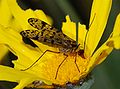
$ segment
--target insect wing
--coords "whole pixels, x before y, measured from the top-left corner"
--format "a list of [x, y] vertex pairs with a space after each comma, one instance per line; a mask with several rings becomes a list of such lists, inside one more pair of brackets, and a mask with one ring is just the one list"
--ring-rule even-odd
[[36, 38], [39, 33], [39, 31], [37, 30], [24, 30], [19, 33], [23, 36], [21, 37], [23, 37], [27, 38], [32, 39]]
[[50, 46], [57, 47], [69, 48], [76, 47], [76, 41], [75, 41], [69, 37], [62, 33], [62, 31], [60, 31], [53, 27], [43, 21], [39, 20], [41, 19], [33, 18], [29, 18], [28, 21], [29, 24], [33, 27], [39, 30], [25, 30], [21, 32], [21, 34], [22, 36], [36, 40], [42, 43]]
[[48, 24], [41, 20], [36, 18], [29, 18], [28, 21], [29, 24], [33, 27], [39, 30], [42, 30], [43, 26], [44, 28], [46, 24], [47, 26]]

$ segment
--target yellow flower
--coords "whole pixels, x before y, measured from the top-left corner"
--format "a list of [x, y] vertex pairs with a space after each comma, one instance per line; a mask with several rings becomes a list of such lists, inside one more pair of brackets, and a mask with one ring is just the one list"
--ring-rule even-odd
[[[27, 29], [31, 29], [31, 28], [27, 22], [28, 18], [32, 17], [36, 17], [40, 19], [42, 19], [46, 22], [50, 24], [49, 22], [51, 22], [49, 18], [45, 15], [43, 11], [39, 10], [33, 11], [30, 9], [29, 9], [25, 11], [23, 10], [17, 5], [16, 0], [1, 0], [0, 3], [0, 11], [3, 13], [1, 16], [0, 25], [0, 38], [3, 38], [0, 41], [0, 47], [6, 46], [11, 52], [18, 56], [18, 59], [25, 61], [26, 61], [27, 65], [20, 67], [16, 65], [15, 64], [15, 68], [2, 67], [4, 66], [0, 65], [0, 80], [10, 81], [17, 82], [20, 84], [14, 89], [21, 89], [30, 83], [31, 83], [36, 80], [40, 80], [45, 81], [40, 77], [38, 77], [33, 74], [31, 74], [26, 72], [22, 72], [21, 73], [20, 68], [25, 68], [23, 67], [28, 66], [33, 63], [33, 61], [37, 59], [41, 53], [38, 48], [34, 48], [26, 46], [22, 40], [22, 38], [20, 34], [18, 33], [22, 30]], [[45, 80], [46, 83], [47, 81], [47, 84], [51, 84], [50, 81]], [[24, 59], [29, 59], [30, 63], [25, 60]], [[1, 49], [3, 54], [4, 49]], [[2, 58], [2, 53], [1, 55], [1, 60]], [[31, 77], [34, 76], [36, 77]], [[6, 13], [7, 15], [6, 17]], [[22, 64], [21, 62], [20, 64]], [[35, 55], [32, 55], [33, 54]], [[25, 73], [27, 74], [24, 74]]]
[[[79, 22], [78, 31], [79, 29], [78, 36], [78, 42], [80, 45], [80, 50], [84, 50], [84, 52], [76, 57], [76, 61], [78, 68], [76, 66], [75, 62], [75, 58], [68, 55], [66, 59], [62, 64], [59, 69], [56, 80], [55, 78], [57, 69], [66, 56], [61, 53], [59, 54], [51, 52], [47, 52], [42, 58], [30, 68], [29, 69], [25, 71], [21, 71], [22, 68], [23, 70], [27, 68], [31, 65], [42, 55], [44, 51], [49, 50], [58, 51], [58, 49], [47, 45], [43, 45], [43, 44], [34, 40], [31, 40], [40, 48], [35, 48], [25, 44], [22, 40], [22, 36], [18, 33], [23, 30], [30, 29], [35, 29], [28, 24], [28, 19], [33, 17], [38, 18], [50, 24], [49, 21], [46, 16], [41, 10], [33, 11], [29, 9], [25, 11], [20, 8], [17, 4], [15, 0], [1, 0], [2, 5], [1, 6], [0, 10], [3, 10], [4, 4], [6, 5], [7, 12], [6, 12], [8, 15], [3, 18], [0, 23], [0, 38], [4, 38], [0, 40], [0, 44], [2, 44], [8, 47], [10, 51], [12, 51], [17, 57], [18, 55], [18, 60], [13, 61], [14, 65], [14, 68], [5, 67], [0, 65], [0, 80], [5, 80], [19, 83], [16, 87], [15, 89], [21, 89], [34, 81], [39, 80], [43, 81], [44, 82], [49, 85], [54, 84], [59, 85], [63, 85], [67, 83], [67, 82], [71, 82], [73, 83], [87, 76], [88, 73], [97, 65], [104, 61], [111, 51], [115, 48], [119, 49], [120, 48], [120, 44], [118, 39], [120, 38], [120, 31], [118, 27], [119, 25], [120, 19], [120, 15], [117, 17], [114, 29], [109, 38], [104, 44], [95, 51], [96, 48], [104, 31], [107, 21], [109, 14], [111, 8], [112, 0], [93, 0], [92, 11], [91, 9], [90, 25], [89, 30], [86, 30], [85, 25], [81, 25]], [[70, 18], [67, 16], [62, 28], [63, 33], [67, 35], [73, 39], [76, 40], [76, 26], [74, 22], [71, 22]], [[78, 70], [79, 67], [80, 73]], [[100, 6], [103, 5], [102, 7]], [[5, 13], [4, 11], [2, 12]]]

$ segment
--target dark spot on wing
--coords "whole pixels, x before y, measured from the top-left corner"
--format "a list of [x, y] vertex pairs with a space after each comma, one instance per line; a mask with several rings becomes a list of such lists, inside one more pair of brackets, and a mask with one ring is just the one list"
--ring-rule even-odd
[[54, 44], [54, 40], [51, 40], [51, 43]]
[[48, 39], [44, 38], [44, 42], [48, 41], [46, 40]]
[[41, 35], [42, 37], [44, 32], [42, 30]]
[[57, 33], [53, 32], [53, 36], [54, 35]]
[[44, 26], [45, 28], [46, 23], [42, 21], [42, 25], [41, 30]]
[[54, 36], [50, 36], [50, 38], [54, 38]]
[[24, 43], [32, 46], [33, 47], [38, 47], [33, 41], [28, 38], [24, 37], [22, 39]]

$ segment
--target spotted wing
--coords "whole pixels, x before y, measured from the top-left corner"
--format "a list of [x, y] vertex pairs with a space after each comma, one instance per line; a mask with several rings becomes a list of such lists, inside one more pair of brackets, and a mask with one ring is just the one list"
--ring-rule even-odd
[[41, 30], [45, 28], [52, 29], [52, 27], [48, 24], [41, 20], [36, 18], [29, 18], [28, 21], [29, 24], [33, 27], [39, 30]]
[[62, 33], [62, 31], [59, 31], [55, 28], [51, 26], [43, 21], [40, 20], [36, 18], [29, 18], [28, 21], [29, 24], [35, 28], [39, 29], [37, 30], [25, 30], [20, 33], [23, 37], [25, 37], [36, 40], [44, 44], [55, 47], [59, 47], [62, 46], [60, 47], [73, 48], [71, 47], [76, 46], [76, 41], [75, 41], [69, 37]]

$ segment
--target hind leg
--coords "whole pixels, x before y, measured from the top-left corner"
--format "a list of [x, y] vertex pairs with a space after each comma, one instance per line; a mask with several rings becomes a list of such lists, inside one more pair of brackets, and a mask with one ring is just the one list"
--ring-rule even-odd
[[64, 55], [66, 56], [62, 62], [60, 64], [57, 69], [56, 75], [55, 76], [55, 80], [57, 77], [59, 69], [68, 56], [69, 55]]
[[34, 66], [34, 64], [38, 62], [40, 59], [41, 58], [43, 57], [46, 52], [51, 52], [55, 53], [59, 53], [61, 52], [50, 51], [52, 50], [47, 50], [45, 51], [44, 52], [33, 64], [31, 64], [28, 68], [20, 70], [23, 71], [24, 71], [29, 69]]
[[79, 68], [76, 62], [77, 56], [77, 54], [75, 57], [75, 61], [74, 61], [77, 68], [79, 72], [80, 72]]

